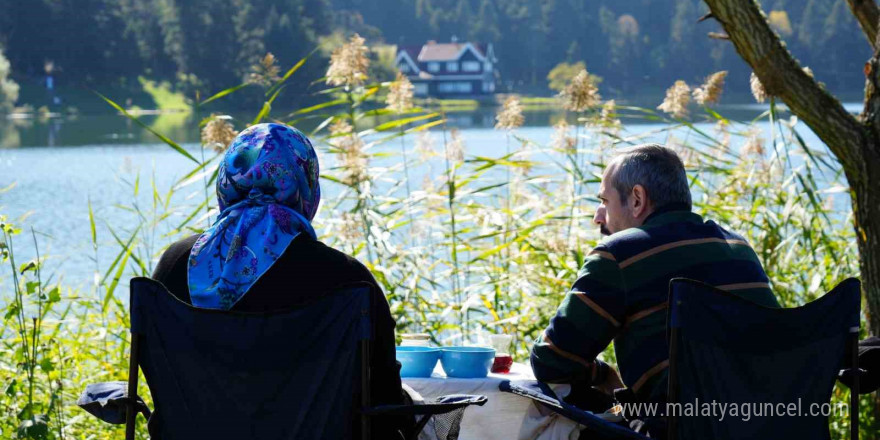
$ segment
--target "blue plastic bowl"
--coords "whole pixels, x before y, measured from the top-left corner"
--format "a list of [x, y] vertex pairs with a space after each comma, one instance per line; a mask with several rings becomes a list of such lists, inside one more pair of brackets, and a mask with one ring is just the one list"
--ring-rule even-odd
[[495, 357], [495, 349], [486, 347], [468, 347], [454, 346], [442, 348], [441, 364], [445, 372], [448, 377], [465, 378], [483, 378], [487, 376]]
[[430, 377], [441, 355], [441, 350], [437, 348], [418, 346], [396, 346], [396, 358], [401, 364], [400, 377]]

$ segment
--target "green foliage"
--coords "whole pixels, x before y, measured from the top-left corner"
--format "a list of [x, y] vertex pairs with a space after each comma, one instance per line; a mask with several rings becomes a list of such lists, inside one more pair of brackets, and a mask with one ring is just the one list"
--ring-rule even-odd
[[[47, 334], [47, 320], [64, 319], [71, 308], [58, 312], [54, 310], [61, 302], [61, 285], [51, 284], [42, 277], [42, 261], [38, 251], [36, 259], [17, 265], [15, 259], [15, 248], [13, 239], [21, 234], [21, 230], [9, 223], [5, 216], [0, 216], [0, 230], [2, 237], [0, 244], [0, 263], [10, 268], [12, 292], [4, 292], [3, 318], [4, 325], [1, 363], [5, 370], [13, 373], [0, 375], [3, 381], [3, 420], [0, 424], [0, 433], [9, 438], [45, 439], [58, 437], [55, 432], [50, 432], [50, 421], [57, 417], [56, 427], [63, 430], [62, 375], [61, 366], [56, 364], [59, 352], [64, 350], [51, 333]], [[34, 248], [39, 249], [36, 232], [31, 231]]]
[[[136, 84], [141, 76], [156, 82], [160, 106], [165, 97], [174, 98], [173, 107], [179, 107], [181, 103], [173, 92], [182, 93], [191, 99], [243, 81], [253, 66], [269, 51], [287, 63], [302, 58], [316, 45], [318, 35], [327, 33], [329, 8], [323, 0], [95, 0], [71, 1], [37, 0], [25, 3], [8, 0], [0, 0], [3, 18], [0, 22], [0, 42], [4, 42], [16, 74], [41, 85], [46, 73], [44, 63], [52, 61], [57, 88], [83, 84], [104, 90], [120, 83]], [[239, 100], [246, 106], [262, 101], [256, 94], [243, 93]], [[301, 94], [308, 84], [291, 84]], [[165, 82], [172, 84], [175, 90], [161, 91]], [[74, 97], [73, 92], [64, 92], [61, 98]], [[44, 103], [34, 102], [36, 108]]]
[[[549, 89], [557, 92], [562, 91], [565, 87], [577, 74], [586, 69], [586, 64], [581, 61], [572, 64], [565, 62], [557, 64], [547, 75], [548, 87]], [[590, 77], [594, 84], [598, 85], [602, 80], [602, 78], [595, 75], [590, 74]]]
[[[472, 0], [465, 2], [457, 0], [363, 0], [356, 2], [332, 0], [333, 7], [354, 10], [362, 14], [365, 22], [381, 29], [385, 41], [403, 44], [422, 44], [429, 39], [448, 40], [453, 34], [460, 39], [493, 43], [499, 61], [498, 70], [503, 81], [517, 84], [518, 88], [543, 89], [546, 85], [544, 78], [561, 59], [571, 63], [585, 59], [592, 72], [605, 78], [607, 86], [622, 98], [635, 98], [646, 89], [663, 89], [677, 79], [695, 82], [701, 79], [697, 73], [689, 73], [682, 79], [682, 72], [706, 72], [729, 69], [732, 78], [747, 78], [750, 72], [740, 61], [728, 42], [706, 38], [705, 33], [716, 30], [710, 22], [696, 23], [708, 10], [702, 0], [546, 0], [512, 0], [508, 1]], [[843, 0], [811, 0], [764, 3], [765, 11], [785, 12], [790, 19], [792, 35], [786, 39], [787, 46], [805, 64], [813, 67], [818, 77], [826, 79], [829, 88], [857, 92], [863, 82], [859, 72], [867, 52], [848, 49], [866, 45], [857, 24], [842, 22], [853, 19]], [[823, 22], [833, 8], [839, 8], [841, 13], [833, 27], [837, 38], [833, 41], [821, 37], [828, 25]], [[840, 60], [834, 66], [823, 61], [832, 53]], [[739, 93], [747, 92], [743, 82], [731, 81]]]
[[376, 45], [371, 47], [371, 59], [369, 76], [379, 81], [390, 81], [394, 79], [397, 72], [397, 68], [394, 62], [396, 57], [396, 46], [390, 45]]
[[[53, 61], [58, 88], [86, 85], [106, 91], [120, 84], [137, 85], [138, 76], [172, 84], [175, 91], [195, 100], [244, 81], [252, 66], [270, 51], [284, 64], [302, 58], [322, 40], [332, 42], [358, 31], [372, 44], [419, 45], [429, 40], [448, 41], [453, 35], [459, 40], [494, 44], [498, 79], [516, 88], [515, 92], [547, 92], [545, 79], [561, 59], [569, 63], [585, 60], [594, 74], [604, 77], [610, 96], [637, 98], [648, 90], [663, 90], [677, 78], [692, 83], [701, 79], [697, 72], [728, 70], [734, 91], [747, 96], [748, 67], [742, 63], [728, 42], [705, 38], [705, 33], [715, 30], [710, 24], [695, 22], [707, 9], [701, 0], [507, 0], [84, 0], [79, 2], [48, 0], [19, 1], [0, 0], [0, 36], [19, 83], [43, 81], [45, 61]], [[831, 89], [861, 93], [861, 67], [869, 53], [851, 48], [867, 46], [844, 0], [778, 1], [764, 6], [774, 27], [786, 38], [787, 47]], [[278, 105], [299, 106], [308, 92], [307, 83], [293, 83]], [[388, 52], [376, 53], [372, 72], [377, 80], [391, 80]], [[254, 89], [240, 93], [234, 103], [248, 109], [265, 101]], [[321, 63], [308, 64], [308, 77], [321, 77]], [[36, 108], [42, 106], [45, 93], [26, 96]], [[62, 98], [81, 99], [73, 90], [65, 89]]]
[[793, 32], [792, 26], [788, 15], [786, 11], [778, 11], [774, 10], [769, 12], [768, 17], [768, 21], [774, 30], [784, 37], [790, 36]]
[[172, 111], [182, 111], [187, 112], [191, 110], [191, 107], [182, 93], [171, 91], [171, 85], [167, 82], [158, 83], [139, 76], [138, 80], [143, 87], [146, 93], [148, 93], [156, 104], [157, 110]]
[[11, 72], [11, 67], [9, 61], [4, 57], [2, 49], [0, 51], [0, 112], [2, 112], [11, 110], [18, 98], [19, 87], [9, 76]]

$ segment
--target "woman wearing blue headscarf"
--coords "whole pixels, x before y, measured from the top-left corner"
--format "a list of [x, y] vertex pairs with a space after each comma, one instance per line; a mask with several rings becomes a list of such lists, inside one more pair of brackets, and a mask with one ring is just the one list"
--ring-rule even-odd
[[[320, 202], [319, 168], [316, 154], [308, 138], [296, 129], [280, 124], [258, 124], [243, 130], [230, 145], [219, 167], [216, 187], [220, 213], [215, 223], [201, 235], [194, 235], [172, 244], [161, 257], [153, 276], [180, 300], [202, 308], [256, 312], [282, 310], [309, 303], [346, 284], [365, 281], [372, 285], [373, 308], [372, 396], [375, 404], [398, 404], [402, 402], [399, 366], [395, 361], [394, 323], [387, 301], [371, 273], [357, 260], [318, 241], [311, 223]], [[394, 431], [405, 427], [409, 420], [376, 420], [373, 431], [377, 438], [395, 438]]]

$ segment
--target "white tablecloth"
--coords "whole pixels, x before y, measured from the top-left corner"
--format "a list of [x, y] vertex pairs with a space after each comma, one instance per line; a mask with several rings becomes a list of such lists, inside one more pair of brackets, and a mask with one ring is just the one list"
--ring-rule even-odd
[[[484, 406], [471, 406], [466, 409], [461, 425], [459, 440], [573, 440], [577, 439], [579, 430], [577, 424], [533, 404], [531, 400], [517, 395], [500, 391], [498, 387], [501, 382], [507, 380], [535, 380], [529, 365], [514, 363], [509, 374], [498, 374], [490, 373], [487, 378], [473, 379], [446, 378], [439, 363], [431, 378], [402, 378], [403, 382], [426, 399], [452, 394], [462, 394], [485, 395], [489, 399]], [[419, 440], [433, 440], [435, 436], [428, 425]], [[556, 389], [557, 393], [567, 394], [567, 389]]]

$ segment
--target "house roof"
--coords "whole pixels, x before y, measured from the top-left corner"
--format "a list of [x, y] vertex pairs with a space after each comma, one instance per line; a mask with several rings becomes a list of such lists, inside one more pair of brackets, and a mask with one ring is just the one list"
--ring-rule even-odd
[[[472, 45], [480, 54], [481, 55], [485, 57], [488, 56], [488, 50], [489, 44], [485, 43], [472, 43]], [[496, 60], [492, 60], [493, 62]]]
[[466, 42], [462, 43], [438, 43], [431, 41], [421, 47], [417, 57], [419, 62], [438, 61], [449, 61], [457, 59], [462, 50], [469, 45], [477, 52], [480, 57], [485, 57], [485, 46], [477, 44], [470, 44]]
[[413, 62], [418, 62], [418, 57], [422, 47], [421, 45], [408, 45], [406, 46], [402, 45], [398, 47], [398, 51], [407, 53], [407, 54]]
[[[446, 62], [457, 61], [464, 52], [468, 48], [476, 54], [478, 58], [487, 59], [491, 62], [497, 62], [491, 49], [491, 44], [466, 42], [440, 43], [431, 40], [424, 45], [401, 45], [397, 46], [396, 64], [406, 59], [411, 69], [406, 71], [411, 79], [430, 80], [434, 79], [434, 75], [422, 70], [427, 63], [436, 62]], [[445, 78], [473, 76], [476, 73], [465, 71], [443, 72]], [[478, 75], [486, 75], [485, 72]]]
[[423, 46], [417, 60], [422, 61], [443, 61], [455, 59], [465, 45], [458, 43], [430, 43]]

